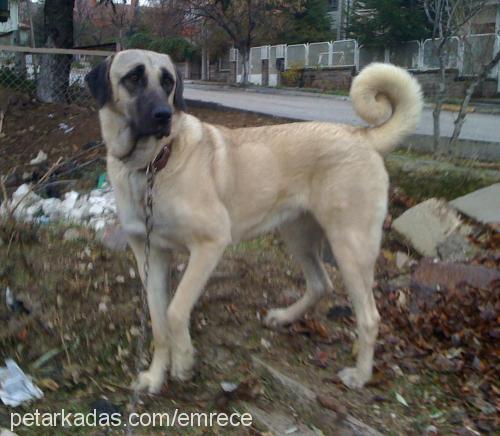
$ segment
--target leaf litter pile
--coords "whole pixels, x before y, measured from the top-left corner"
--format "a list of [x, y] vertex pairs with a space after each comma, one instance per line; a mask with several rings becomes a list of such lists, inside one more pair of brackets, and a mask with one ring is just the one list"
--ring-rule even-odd
[[[385, 223], [386, 235], [377, 265], [375, 294], [382, 321], [376, 349], [374, 379], [361, 391], [350, 391], [343, 386], [334, 374], [345, 366], [353, 364], [356, 352], [354, 315], [335, 266], [326, 265], [335, 285], [334, 294], [304, 319], [278, 331], [264, 329], [260, 321], [268, 308], [291, 304], [303, 293], [305, 283], [301, 273], [275, 234], [229, 249], [207, 286], [206, 291], [193, 313], [191, 327], [198, 358], [193, 381], [185, 384], [169, 381], [159, 395], [142, 397], [139, 411], [167, 411], [177, 407], [185, 411], [241, 410], [241, 403], [254, 403], [269, 413], [276, 409], [322, 434], [336, 434], [329, 415], [309, 418], [292, 399], [284, 403], [275, 388], [251, 363], [255, 356], [317, 393], [318, 411], [333, 411], [340, 420], [350, 414], [385, 434], [493, 434], [499, 427], [499, 390], [500, 236], [494, 229], [471, 223], [476, 228], [471, 241], [480, 251], [467, 263], [437, 262], [418, 255], [391, 231], [391, 214]], [[98, 242], [91, 231], [78, 228], [78, 238], [64, 241], [65, 228], [59, 225], [37, 226], [8, 222], [0, 226], [0, 290], [11, 289], [9, 304], [0, 303], [0, 356], [15, 359], [45, 393], [44, 399], [21, 409], [57, 410], [66, 406], [74, 412], [110, 407], [125, 413], [130, 396], [129, 384], [135, 376], [134, 364], [140, 316], [140, 286], [133, 257], [129, 251], [111, 251]], [[227, 119], [232, 126], [271, 123], [275, 120], [204, 109], [197, 114], [223, 125]], [[394, 217], [418, 202], [399, 189], [391, 189], [391, 213]], [[188, 259], [176, 255], [173, 271], [173, 285], [178, 283]], [[8, 408], [0, 408], [0, 427], [8, 427]], [[57, 158], [70, 159], [75, 147], [73, 143], [65, 156], [58, 141]], [[213, 429], [214, 434], [242, 434], [242, 430], [220, 429]], [[263, 434], [265, 429], [255, 425], [244, 434]], [[78, 143], [78, 117], [71, 119], [76, 128], [72, 141]]]

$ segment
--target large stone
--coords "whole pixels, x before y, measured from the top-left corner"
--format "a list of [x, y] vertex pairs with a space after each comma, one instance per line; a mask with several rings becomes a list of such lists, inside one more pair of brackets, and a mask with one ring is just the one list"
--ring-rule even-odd
[[79, 229], [75, 228], [68, 228], [64, 233], [63, 237], [63, 241], [74, 241], [83, 238], [83, 236]]
[[470, 243], [466, 237], [458, 233], [453, 233], [442, 242], [438, 244], [437, 249], [440, 258], [445, 261], [454, 262], [464, 262], [470, 260], [478, 253], [479, 249]]
[[290, 414], [286, 414], [275, 410], [266, 411], [248, 402], [242, 404], [246, 412], [250, 414], [257, 423], [266, 430], [265, 434], [279, 435], [306, 436], [314, 436], [318, 434], [302, 423], [298, 422]]
[[488, 187], [480, 189], [451, 201], [450, 204], [464, 214], [484, 224], [495, 224], [500, 223], [500, 183], [496, 183]]
[[451, 235], [456, 232], [465, 231], [462, 227], [462, 222], [454, 210], [448, 206], [446, 202], [435, 198], [431, 198], [407, 210], [393, 222], [392, 228], [407, 239], [421, 255], [435, 257], [438, 255], [437, 246], [442, 243]]
[[433, 291], [441, 289], [452, 289], [458, 287], [462, 282], [473, 287], [483, 289], [489, 289], [495, 281], [500, 280], [500, 273], [497, 269], [489, 268], [479, 265], [475, 265], [459, 264], [447, 262], [435, 262], [429, 259], [425, 259], [419, 265], [412, 275], [412, 285], [418, 289]]
[[127, 235], [120, 225], [108, 225], [102, 229], [98, 229], [97, 238], [103, 245], [109, 249], [118, 251], [122, 251], [127, 248], [128, 240]]
[[[278, 401], [285, 404], [292, 405], [295, 410], [300, 410], [303, 417], [307, 417], [309, 421], [314, 422], [319, 428], [324, 427], [329, 431], [325, 434], [379, 436], [382, 434], [365, 424], [356, 418], [349, 414], [344, 413], [326, 406], [323, 401], [319, 401], [323, 395], [318, 395], [308, 386], [290, 377], [262, 360], [256, 356], [251, 357], [252, 366], [256, 373], [260, 373], [266, 380], [266, 386], [273, 394], [273, 401]], [[341, 394], [332, 390], [331, 395], [335, 398], [341, 398]]]

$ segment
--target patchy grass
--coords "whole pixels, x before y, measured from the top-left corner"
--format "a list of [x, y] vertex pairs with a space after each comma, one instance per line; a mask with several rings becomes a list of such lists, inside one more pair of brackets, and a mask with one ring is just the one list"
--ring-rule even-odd
[[[352, 345], [355, 325], [353, 317], [331, 320], [324, 316], [332, 305], [349, 305], [339, 276], [334, 268], [326, 266], [335, 284], [335, 292], [309, 316], [309, 322], [278, 331], [264, 329], [259, 320], [266, 308], [291, 304], [303, 290], [305, 280], [274, 234], [229, 248], [192, 315], [191, 327], [198, 358], [195, 377], [190, 383], [169, 382], [159, 396], [144, 396], [138, 411], [173, 412], [175, 408], [186, 411], [241, 410], [237, 399], [222, 394], [220, 382], [227, 381], [257, 386], [256, 393], [244, 398], [269, 409], [280, 409], [285, 412], [294, 405], [279, 400], [280, 396], [252, 369], [250, 355], [258, 356], [316, 391], [341, 400], [351, 414], [387, 434], [406, 434], [423, 431], [432, 424], [445, 433], [453, 433], [475, 417], [476, 411], [457, 394], [457, 376], [430, 369], [423, 357], [409, 357], [410, 343], [403, 330], [397, 331], [385, 302], [389, 295], [379, 288], [375, 291], [383, 319], [378, 346], [374, 381], [361, 392], [346, 390], [334, 376], [338, 370], [353, 363]], [[135, 376], [136, 335], [140, 317], [139, 293], [141, 288], [135, 272], [135, 263], [130, 252], [111, 252], [94, 242], [90, 232], [87, 239], [62, 243], [63, 226], [35, 227], [17, 224], [10, 249], [8, 243], [0, 247], [0, 288], [10, 286], [31, 311], [30, 315], [14, 314], [0, 304], [0, 319], [4, 325], [0, 335], [0, 356], [14, 358], [45, 392], [44, 399], [15, 411], [58, 411], [62, 408], [76, 412], [89, 412], [91, 403], [104, 396], [125, 413], [130, 397], [129, 384]], [[255, 434], [255, 427], [246, 433], [239, 429], [173, 430], [171, 434]], [[378, 281], [385, 281], [394, 271], [382, 254], [377, 270]], [[303, 415], [304, 422], [321, 429], [327, 434], [335, 434], [334, 423], [312, 421]], [[178, 283], [186, 257], [176, 256], [173, 283]], [[51, 349], [60, 351], [38, 368], [32, 364]], [[0, 425], [8, 426], [10, 408], [1, 408]], [[12, 229], [4, 225], [0, 230], [0, 238], [9, 242]], [[328, 356], [326, 367], [318, 366], [316, 357], [320, 351]], [[38, 428], [22, 434], [55, 434]], [[398, 402], [396, 392], [408, 402], [408, 407]], [[479, 374], [471, 379], [471, 383], [480, 383]], [[92, 428], [81, 429], [82, 434], [92, 433]]]
[[435, 197], [451, 200], [458, 197], [500, 181], [500, 165], [490, 165], [486, 168], [479, 162], [475, 161], [453, 160], [436, 159], [431, 156], [404, 152], [391, 153], [386, 159], [386, 165], [393, 185], [400, 187], [409, 196], [420, 201], [428, 198]]

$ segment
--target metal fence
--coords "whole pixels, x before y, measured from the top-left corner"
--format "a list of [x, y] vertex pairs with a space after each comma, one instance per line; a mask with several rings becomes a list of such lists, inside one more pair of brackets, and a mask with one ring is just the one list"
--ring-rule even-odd
[[[250, 58], [250, 82], [257, 84], [262, 84], [261, 60], [269, 59], [269, 86], [277, 86], [278, 62], [282, 62], [285, 69], [352, 67], [358, 71], [371, 62], [383, 62], [392, 63], [413, 71], [419, 71], [438, 70], [439, 62], [438, 49], [440, 45], [440, 40], [430, 39], [423, 41], [410, 41], [390, 48], [365, 46], [359, 46], [355, 39], [319, 42], [307, 44], [300, 44], [256, 47], [251, 49]], [[464, 37], [452, 37], [444, 45], [443, 50], [445, 67], [456, 69], [460, 76], [472, 76], [477, 74], [481, 66], [489, 62], [500, 47], [500, 35], [492, 34], [483, 34]], [[242, 81], [242, 59], [239, 54], [232, 58], [238, 62], [238, 82]], [[500, 70], [498, 66], [490, 73], [490, 77], [495, 78], [500, 74]]]
[[80, 105], [86, 105], [90, 103], [90, 95], [84, 83], [84, 77], [91, 69], [112, 52], [79, 50], [51, 49], [34, 48], [11, 46], [0, 46], [0, 88], [27, 93], [45, 102], [51, 102], [72, 103]]

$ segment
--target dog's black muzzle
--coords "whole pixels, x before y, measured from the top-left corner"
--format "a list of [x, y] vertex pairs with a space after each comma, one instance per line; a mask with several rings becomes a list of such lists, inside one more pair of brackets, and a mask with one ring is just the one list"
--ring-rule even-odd
[[136, 109], [132, 128], [137, 139], [143, 138], [149, 136], [153, 136], [159, 139], [170, 134], [171, 126], [171, 121], [173, 112], [172, 108], [166, 101], [166, 95], [158, 93], [145, 93], [137, 98]]

